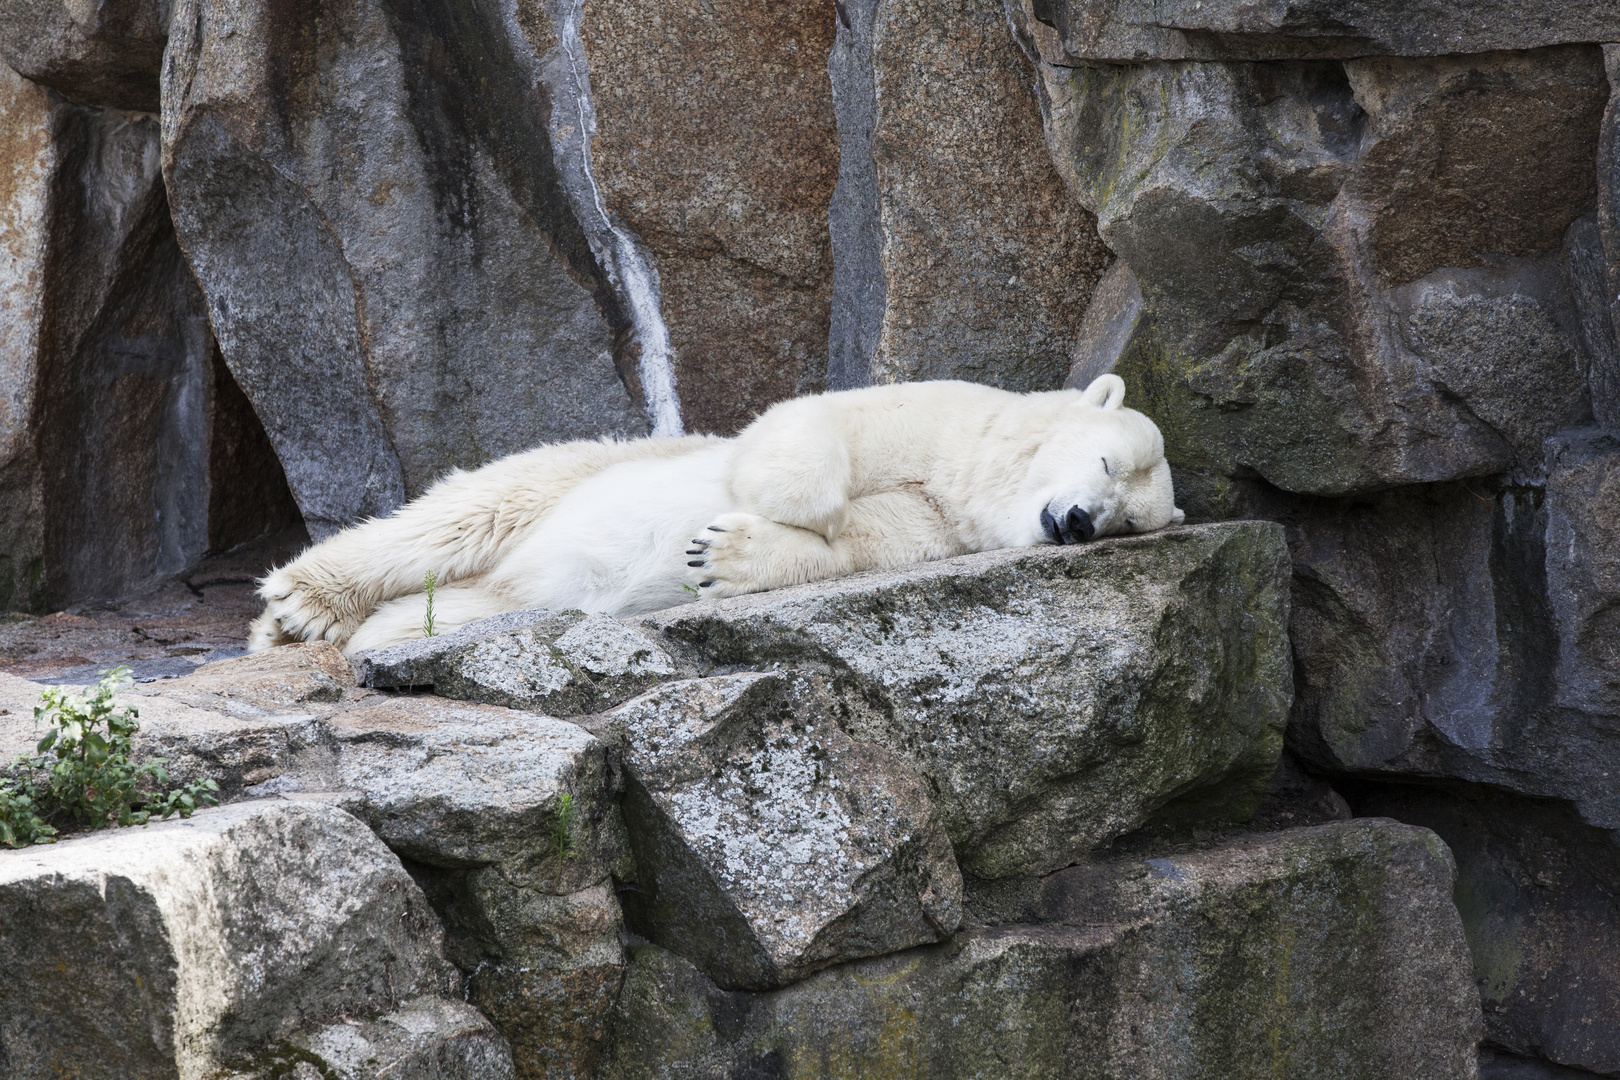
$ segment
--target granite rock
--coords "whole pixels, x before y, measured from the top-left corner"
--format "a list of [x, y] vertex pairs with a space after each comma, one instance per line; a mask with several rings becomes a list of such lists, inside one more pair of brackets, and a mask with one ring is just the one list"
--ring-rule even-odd
[[458, 980], [442, 953], [442, 931], [425, 899], [390, 852], [360, 822], [330, 804], [275, 800], [199, 811], [194, 817], [0, 854], [0, 963], [9, 975], [0, 985], [0, 1058], [17, 1078], [53, 1077], [204, 1076], [315, 1026], [391, 1012], [409, 999], [449, 992]]
[[1057, 389], [1063, 382], [1086, 301], [1108, 258], [1092, 214], [1070, 200], [1046, 150], [1030, 71], [1010, 33], [1001, 0], [848, 0], [840, 9], [847, 16], [828, 61], [839, 118], [839, 181], [832, 202], [834, 281], [829, 383], [833, 388], [922, 379], [960, 378], [1020, 391]]
[[469, 1004], [437, 998], [418, 998], [405, 1003], [399, 1010], [371, 1020], [347, 1019], [289, 1039], [255, 1056], [249, 1067], [218, 1074], [217, 1080], [279, 1080], [309, 1076], [342, 1080], [510, 1080], [514, 1075], [511, 1052], [483, 1014]]
[[831, 964], [941, 940], [955, 930], [960, 917], [961, 876], [924, 786], [893, 753], [853, 740], [839, 726], [840, 701], [821, 678], [806, 675], [750, 673], [669, 684], [621, 707], [604, 719], [624, 761], [628, 784], [625, 813], [637, 862], [635, 888], [626, 894], [627, 915], [636, 931], [689, 957], [723, 987], [761, 989], [792, 982]]
[[464, 626], [454, 632], [362, 653], [354, 661], [358, 679], [368, 687], [403, 689], [432, 687], [440, 696], [475, 700], [562, 716], [579, 716], [609, 708], [678, 673], [674, 662], [656, 641], [622, 622], [600, 615], [532, 609], [505, 613]]
[[[1267, 64], [1166, 62], [1081, 68], [1040, 65], [1042, 103], [1054, 159], [1080, 204], [1097, 213], [1100, 235], [1137, 277], [1144, 300], [1140, 322], [1116, 364], [1139, 406], [1160, 423], [1188, 513], [1225, 516], [1219, 492], [1232, 477], [1256, 476], [1292, 492], [1338, 494], [1493, 473], [1537, 462], [1541, 440], [1587, 412], [1581, 318], [1563, 278], [1565, 233], [1594, 201], [1592, 160], [1607, 87], [1598, 49], [1571, 46], [1524, 53]], [[1019, 27], [1033, 51], [1042, 25], [1025, 11]]]
[[1455, 895], [1483, 1006], [1485, 1043], [1502, 1057], [1523, 1059], [1521, 1072], [1510, 1072], [1506, 1060], [1482, 1075], [1490, 1080], [1532, 1080], [1539, 1077], [1610, 1075], [1620, 1072], [1620, 1031], [1603, 1019], [1620, 1015], [1620, 853], [1610, 834], [1583, 824], [1567, 805], [1513, 795], [1485, 786], [1455, 783], [1444, 787], [1341, 781], [1358, 814], [1386, 816], [1434, 830], [1453, 852], [1459, 869]]
[[624, 318], [560, 184], [527, 47], [501, 17], [474, 6], [445, 12], [408, 0], [378, 6], [288, 7], [251, 0], [179, 0], [163, 74], [163, 160], [178, 237], [197, 276], [226, 361], [263, 420], [313, 537], [396, 506], [453, 466], [473, 466], [542, 441], [647, 430], [614, 366], [615, 340]]
[[668, 5], [657, 0], [597, 0], [577, 6], [564, 0], [546, 5], [574, 21], [582, 66], [589, 70], [590, 168], [598, 200], [611, 218], [643, 244], [655, 281], [670, 352], [668, 363], [684, 427], [693, 431], [733, 434], [773, 402], [825, 386], [832, 262], [826, 214], [839, 163], [832, 100], [825, 69], [837, 16], [828, 4], [761, 5], [745, 0], [705, 0], [697, 4]]
[[0, 7], [0, 60], [30, 80], [55, 89], [78, 103], [155, 113], [159, 105], [159, 80], [172, 0], [114, 0], [110, 3], [81, 0], [15, 0]]
[[1251, 814], [1275, 766], [1293, 687], [1286, 630], [1288, 562], [1279, 527], [1260, 523], [1228, 523], [1063, 548], [1009, 549], [655, 613], [638, 620], [689, 652], [699, 666], [819, 665], [850, 685], [847, 696], [865, 703], [844, 721], [851, 738], [883, 747], [907, 763], [927, 784], [963, 868], [984, 878], [1058, 868], [1159, 816], [1242, 820]]
[[1261, 4], [1240, 0], [1038, 0], [1034, 10], [1051, 31], [1050, 62], [1173, 60], [1227, 61], [1346, 58], [1374, 55], [1425, 56], [1525, 49], [1569, 43], [1613, 41], [1620, 37], [1620, 14], [1602, 0], [1462, 0], [1282, 0]]
[[0, 606], [35, 610], [122, 597], [192, 567], [223, 535], [210, 491], [238, 485], [253, 502], [236, 528], [241, 540], [288, 521], [283, 480], [251, 413], [231, 439], [220, 435], [234, 388], [218, 364], [201, 296], [176, 244], [160, 168], [157, 117], [72, 103], [0, 68], [0, 299], [0, 519]]
[[790, 987], [766, 993], [724, 992], [683, 959], [654, 946], [635, 946], [602, 1076], [847, 1076], [1194, 1077], [1475, 1078], [1479, 1010], [1458, 915], [1451, 902], [1453, 860], [1434, 834], [1387, 821], [1361, 820], [1260, 836], [1202, 852], [1077, 867], [1033, 884], [1025, 921], [964, 930], [948, 943], [832, 968]]

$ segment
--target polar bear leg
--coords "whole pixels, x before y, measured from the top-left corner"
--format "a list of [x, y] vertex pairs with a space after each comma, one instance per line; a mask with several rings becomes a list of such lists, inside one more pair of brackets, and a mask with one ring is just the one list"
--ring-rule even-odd
[[[383, 603], [349, 638], [345, 652], [351, 654], [424, 638], [427, 612], [426, 595], [420, 594], [397, 598]], [[469, 623], [511, 610], [516, 606], [511, 598], [494, 589], [477, 586], [460, 586], [435, 590], [433, 609], [435, 635], [447, 634]]]
[[724, 597], [800, 584], [867, 570], [894, 567], [961, 554], [967, 551], [934, 502], [917, 491], [905, 489], [860, 497], [849, 503], [845, 528], [830, 542], [815, 531], [784, 524], [745, 511], [721, 515], [696, 539], [690, 553], [702, 552], [690, 576], [706, 596]]
[[808, 397], [778, 403], [739, 436], [728, 486], [737, 505], [772, 521], [813, 531], [832, 541], [846, 526], [853, 466], [839, 410], [822, 397]]
[[424, 576], [431, 570], [443, 585], [486, 574], [564, 495], [584, 479], [622, 461], [681, 456], [716, 442], [712, 437], [698, 437], [578, 442], [543, 447], [501, 460], [471, 472], [454, 472], [390, 517], [368, 521], [330, 537], [263, 579], [259, 592], [268, 605], [250, 631], [249, 648], [255, 651], [294, 641], [329, 640], [342, 647], [381, 602], [422, 592]]

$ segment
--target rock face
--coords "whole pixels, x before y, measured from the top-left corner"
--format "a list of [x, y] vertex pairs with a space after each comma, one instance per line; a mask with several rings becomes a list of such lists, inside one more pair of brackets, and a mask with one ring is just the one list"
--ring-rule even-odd
[[1349, 58], [1373, 55], [1425, 56], [1528, 49], [1568, 43], [1613, 41], [1620, 37], [1620, 16], [1601, 0], [1513, 2], [1509, 0], [1466, 0], [1460, 3], [1437, 0], [1288, 0], [1260, 5], [1233, 0], [1129, 0], [1103, 4], [1090, 0], [1037, 0], [1033, 7], [1070, 59], [1097, 61], [1196, 60], [1269, 60], [1303, 58]]
[[[0, 949], [6, 972], [0, 1057], [16, 1077], [161, 1075], [199, 1077], [345, 1015], [379, 1017], [414, 999], [451, 990], [454, 972], [442, 955], [442, 933], [425, 899], [386, 848], [358, 821], [329, 804], [273, 802], [243, 803], [130, 833], [92, 837], [0, 856]], [[482, 1042], [482, 1068], [448, 1075], [487, 1077], [509, 1075], [503, 1047], [487, 1024], [462, 1013], [458, 1041]], [[62, 978], [89, 963], [106, 964], [99, 977]]]
[[1449, 896], [1453, 869], [1449, 854], [1432, 833], [1387, 822], [1359, 821], [1288, 832], [1197, 853], [1076, 868], [1030, 884], [1028, 922], [975, 928], [946, 944], [849, 965], [768, 994], [725, 993], [681, 959], [650, 945], [635, 948], [603, 1075], [610, 1078], [670, 1075], [920, 1075], [943, 1078], [982, 1076], [1410, 1076], [1473, 1078], [1478, 1021], [1463, 935]]
[[159, 76], [171, 5], [161, 0], [122, 0], [109, 4], [81, 2], [56, 3], [49, 0], [21, 0], [0, 8], [0, 60], [28, 79], [54, 89], [79, 103], [155, 113], [159, 106]]
[[[297, 518], [284, 499], [285, 484], [255, 419], [234, 410], [238, 392], [218, 363], [201, 296], [176, 244], [159, 167], [159, 126], [155, 116], [71, 104], [0, 67], [0, 221], [4, 222], [0, 284], [5, 313], [0, 339], [0, 524], [9, 540], [0, 577], [0, 605], [28, 608], [121, 596], [191, 567], [212, 547], [244, 540]], [[214, 502], [210, 491], [230, 486], [245, 503]]]
[[544, 120], [506, 30], [492, 17], [469, 11], [466, 26], [409, 3], [382, 8], [346, 4], [322, 14], [243, 2], [189, 0], [176, 9], [164, 73], [164, 163], [180, 240], [203, 288], [226, 361], [263, 419], [312, 533], [318, 537], [363, 515], [387, 511], [452, 465], [472, 466], [541, 441], [646, 431], [613, 366], [614, 335], [624, 322], [558, 182]]
[[[1542, 800], [1520, 798], [1487, 789], [1441, 791], [1404, 784], [1346, 783], [1357, 814], [1386, 814], [1434, 829], [1455, 854], [1459, 872], [1455, 896], [1473, 959], [1474, 979], [1482, 998], [1489, 1040], [1504, 1057], [1527, 1059], [1521, 1073], [1481, 1070], [1490, 1080], [1539, 1075], [1532, 1061], [1541, 1056], [1575, 1067], [1567, 1075], [1612, 1075], [1620, 1071], [1620, 1032], [1595, 1018], [1613, 1016], [1620, 1007], [1620, 921], [1615, 899], [1620, 876], [1620, 856], [1608, 833], [1587, 826], [1565, 807]], [[1542, 1065], [1539, 1076], [1565, 1076]]]
[[442, 696], [483, 701], [562, 716], [577, 716], [605, 710], [678, 673], [673, 660], [656, 641], [614, 619], [575, 612], [555, 613], [538, 609], [506, 613], [468, 625], [454, 632], [365, 653], [356, 660], [357, 677], [366, 686], [397, 689], [430, 688]]
[[963, 868], [983, 878], [1055, 869], [1162, 814], [1247, 818], [1273, 770], [1291, 694], [1282, 534], [1273, 526], [1234, 524], [1170, 531], [1153, 537], [1111, 540], [1081, 548], [1036, 548], [984, 553], [914, 568], [674, 609], [641, 619], [712, 665], [813, 664], [855, 684], [849, 695], [869, 705], [845, 720], [851, 736], [883, 747], [909, 764], [930, 787]]
[[594, 114], [589, 159], [602, 206], [644, 243], [655, 271], [682, 419], [688, 430], [734, 433], [772, 402], [825, 386], [832, 264], [826, 214], [839, 162], [832, 97], [824, 70], [837, 16], [827, 5], [801, 4], [769, 8], [743, 0], [713, 0], [690, 6], [639, 0], [574, 5], [555, 0], [549, 6], [576, 22], [582, 57], [590, 72], [590, 106]]
[[833, 388], [922, 379], [959, 378], [1020, 390], [1054, 390], [1062, 384], [1088, 295], [1107, 259], [1091, 214], [1072, 203], [1042, 146], [1040, 121], [1026, 67], [1006, 29], [1006, 15], [999, 0], [920, 3], [913, 0], [849, 0], [838, 9], [848, 17], [828, 60], [839, 117], [839, 181], [831, 206], [834, 253], [833, 335], [827, 379]]
[[630, 783], [625, 812], [637, 860], [637, 888], [627, 896], [636, 929], [693, 960], [722, 986], [760, 990], [793, 982], [829, 964], [943, 940], [960, 920], [961, 875], [923, 784], [891, 752], [851, 739], [839, 726], [839, 701], [819, 678], [748, 674], [670, 684], [617, 710], [607, 719], [620, 744]]
[[1043, 99], [1056, 158], [1078, 200], [1097, 213], [1100, 234], [1139, 280], [1145, 306], [1135, 338], [1115, 365], [1164, 432], [1193, 513], [1224, 510], [1216, 495], [1188, 481], [1256, 474], [1291, 492], [1335, 494], [1494, 473], [1538, 459], [1542, 440], [1587, 410], [1579, 319], [1559, 266], [1565, 232], [1591, 202], [1594, 183], [1588, 155], [1607, 94], [1600, 54], [1587, 46], [1529, 54], [1269, 65], [1161, 63], [1087, 69], [1041, 64]]

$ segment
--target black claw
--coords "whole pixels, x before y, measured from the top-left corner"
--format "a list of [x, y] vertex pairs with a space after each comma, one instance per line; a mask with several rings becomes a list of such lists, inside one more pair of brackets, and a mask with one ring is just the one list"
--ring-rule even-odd
[[703, 567], [706, 565], [704, 561], [700, 560], [694, 560], [687, 563], [688, 567]]
[[711, 525], [706, 528], [710, 531], [720, 532], [722, 533], [728, 531], [718, 526]]
[[689, 549], [684, 553], [691, 555], [700, 555], [704, 554], [703, 549]]
[[699, 583], [699, 588], [706, 588], [714, 584], [714, 580], [709, 580], [707, 581], [703, 581]]

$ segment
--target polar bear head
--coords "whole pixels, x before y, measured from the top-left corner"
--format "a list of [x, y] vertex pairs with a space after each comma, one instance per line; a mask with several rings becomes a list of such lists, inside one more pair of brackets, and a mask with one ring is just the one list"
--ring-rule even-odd
[[1175, 507], [1170, 473], [1160, 431], [1146, 415], [1123, 407], [1125, 385], [1119, 376], [1105, 373], [1062, 405], [1057, 422], [1034, 456], [1019, 492], [1018, 528], [1028, 531], [1019, 543], [1078, 543], [1110, 535], [1151, 532], [1186, 520], [1183, 511]]

